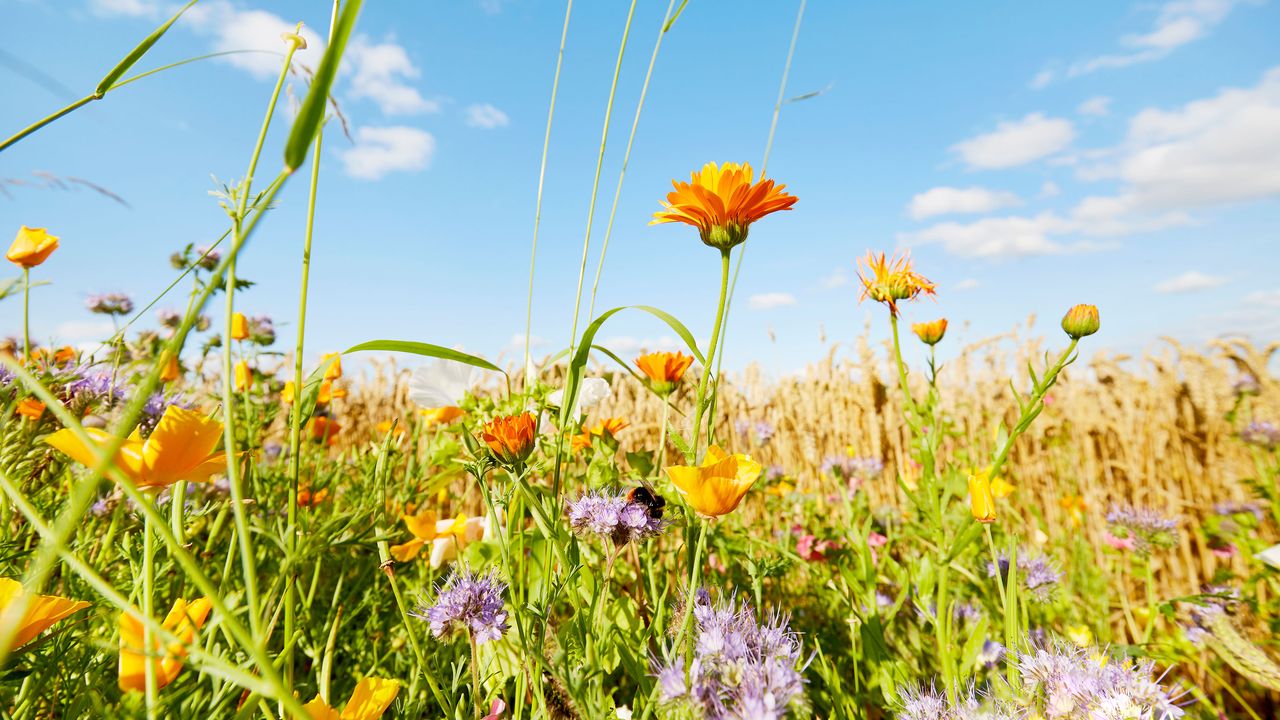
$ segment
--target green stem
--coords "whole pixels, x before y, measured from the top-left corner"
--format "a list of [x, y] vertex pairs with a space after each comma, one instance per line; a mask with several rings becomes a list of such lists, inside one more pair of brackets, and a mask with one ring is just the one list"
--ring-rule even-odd
[[0, 153], [6, 149], [47, 125], [91, 102], [101, 99], [102, 96], [95, 93], [84, 97], [51, 114], [21, 130], [0, 144]]
[[484, 699], [481, 692], [479, 669], [479, 658], [478, 647], [473, 634], [468, 631], [468, 639], [470, 647], [470, 670], [472, 687], [473, 701], [476, 705], [480, 713], [486, 713], [486, 709], [484, 705]]
[[30, 362], [31, 358], [31, 354], [29, 324], [29, 309], [30, 287], [29, 276], [30, 272], [29, 268], [24, 266], [23, 271], [23, 327], [24, 357], [26, 361]]
[[704, 553], [710, 521], [705, 519], [699, 519], [700, 528], [696, 545], [689, 571], [689, 582], [684, 611], [679, 633], [676, 639], [675, 647], [684, 653], [686, 674], [689, 668], [692, 657], [692, 639], [691, 634], [693, 614], [693, 610], [701, 577], [702, 557]]
[[[716, 355], [718, 340], [723, 321], [727, 298], [730, 262], [730, 249], [721, 249], [721, 282], [716, 314], [702, 376], [699, 381], [695, 406], [692, 449], [696, 459], [699, 448], [701, 427], [707, 389], [712, 372], [712, 363]], [[714, 427], [714, 418], [708, 424]], [[709, 441], [711, 434], [709, 427], [708, 437]]]
[[[152, 518], [148, 515], [144, 521], [143, 544], [143, 588], [142, 592], [143, 612], [149, 617], [155, 618], [154, 603], [155, 561], [154, 552], [154, 531]], [[149, 625], [144, 627], [143, 648], [146, 704], [147, 720], [154, 720], [157, 716], [157, 699], [158, 687], [156, 673], [156, 659], [152, 657], [157, 647]]]

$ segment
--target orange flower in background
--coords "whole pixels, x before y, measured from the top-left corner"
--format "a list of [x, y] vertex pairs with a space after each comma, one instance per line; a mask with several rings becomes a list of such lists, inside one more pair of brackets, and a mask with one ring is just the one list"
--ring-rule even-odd
[[244, 392], [252, 388], [253, 382], [253, 374], [252, 370], [246, 361], [240, 360], [234, 365], [234, 388], [236, 392]]
[[126, 613], [122, 613], [119, 618], [120, 651], [119, 668], [119, 688], [125, 691], [145, 691], [146, 662], [150, 662], [154, 669], [158, 687], [163, 688], [172, 682], [182, 670], [187, 651], [186, 646], [193, 644], [211, 609], [211, 603], [206, 597], [189, 602], [179, 598], [161, 625], [178, 637], [181, 643], [166, 643], [162, 645], [159, 638], [153, 636], [150, 650], [145, 647], [143, 622]]
[[45, 228], [32, 228], [25, 226], [21, 226], [5, 257], [9, 261], [22, 268], [27, 269], [40, 265], [59, 247], [59, 238], [48, 233]]
[[395, 423], [390, 420], [382, 420], [376, 426], [376, 430], [379, 435], [384, 436], [389, 432], [394, 431], [394, 437], [401, 438], [406, 435], [406, 430], [403, 425]]
[[33, 397], [27, 397], [17, 403], [15, 411], [16, 414], [34, 422], [40, 419], [46, 410], [46, 405]]
[[342, 377], [341, 353], [329, 353], [322, 356], [321, 361], [322, 364], [331, 359], [333, 360], [332, 364], [327, 368], [324, 375], [324, 379], [329, 380], [335, 380]]
[[465, 414], [461, 408], [452, 406], [444, 406], [446, 407], [428, 408], [424, 408], [419, 411], [424, 418], [424, 422], [427, 427], [431, 427], [437, 425], [444, 425], [449, 423]]
[[164, 366], [160, 375], [160, 380], [164, 382], [172, 382], [178, 379], [181, 375], [181, 371], [178, 359], [175, 354], [167, 354]]
[[945, 318], [929, 322], [912, 324], [911, 329], [919, 339], [924, 343], [931, 346], [935, 345], [941, 341], [944, 337], [948, 326], [948, 322]]
[[[136, 429], [115, 456], [114, 465], [141, 489], [166, 487], [178, 481], [206, 482], [212, 475], [226, 471], [226, 454], [213, 452], [224, 434], [222, 423], [176, 405], [169, 405], [149, 437], [144, 440]], [[84, 428], [92, 444], [84, 444], [71, 429], [61, 429], [50, 436], [44, 441], [89, 468], [97, 466], [97, 453], [116, 440], [110, 434], [95, 428]]]
[[604, 420], [589, 428], [584, 426], [580, 435], [574, 436], [572, 441], [574, 450], [579, 451], [591, 447], [594, 437], [606, 437], [613, 438], [630, 424], [620, 417], [613, 417]]
[[337, 443], [337, 437], [342, 430], [342, 426], [331, 418], [324, 416], [314, 416], [308, 423], [308, 429], [310, 435], [314, 441], [323, 443], [331, 446]]
[[674, 391], [693, 361], [693, 357], [677, 352], [656, 352], [642, 355], [636, 358], [634, 362], [648, 379], [650, 387], [655, 393], [665, 396]]
[[25, 590], [19, 581], [9, 578], [0, 578], [0, 617], [7, 623], [11, 620], [15, 623], [16, 631], [10, 649], [15, 649], [29, 642], [54, 624], [91, 604], [87, 602], [67, 599], [56, 596], [38, 595], [32, 598], [21, 618], [7, 618], [5, 614], [25, 596]]
[[329, 496], [329, 492], [327, 488], [312, 492], [310, 488], [305, 486], [298, 489], [297, 504], [300, 507], [315, 507], [327, 500]]
[[382, 717], [397, 695], [400, 688], [399, 682], [395, 680], [367, 677], [358, 683], [340, 714], [328, 704], [318, 695], [304, 706], [312, 720], [377, 720]]
[[754, 172], [749, 164], [725, 163], [722, 167], [713, 162], [692, 173], [690, 182], [672, 181], [674, 189], [662, 203], [664, 210], [656, 212], [650, 225], [673, 222], [684, 223], [698, 228], [702, 242], [725, 251], [746, 240], [750, 224], [776, 211], [789, 210], [798, 197], [783, 192], [785, 185], [775, 185], [774, 181], [762, 178], [754, 183]]
[[1082, 526], [1085, 513], [1087, 507], [1081, 495], [1066, 495], [1059, 500], [1060, 507], [1067, 512], [1071, 524], [1073, 528], [1078, 528]]
[[533, 451], [536, 443], [538, 421], [534, 415], [528, 412], [517, 415], [498, 417], [485, 424], [479, 437], [487, 444], [496, 460], [508, 465], [516, 465], [526, 460]]
[[729, 455], [716, 445], [711, 445], [700, 466], [672, 466], [664, 469], [677, 489], [700, 515], [711, 517], [718, 517], [729, 513], [736, 509], [745, 495], [762, 473], [763, 467], [748, 456], [740, 454]]
[[246, 316], [238, 312], [232, 314], [231, 329], [231, 339], [239, 341], [249, 338], [249, 328]]
[[913, 300], [922, 294], [936, 295], [935, 284], [912, 270], [911, 260], [909, 252], [900, 257], [887, 258], [884, 253], [876, 254], [869, 251], [866, 257], [858, 260], [858, 274], [864, 289], [859, 301], [869, 298], [875, 301], [885, 303], [890, 309], [892, 315], [897, 316], [898, 310], [896, 303], [900, 300]]
[[974, 519], [984, 524], [994, 522], [996, 518], [995, 501], [987, 471], [982, 471], [968, 476], [968, 486], [970, 497], [971, 513]]
[[74, 361], [78, 357], [78, 352], [73, 346], [63, 346], [55, 351], [45, 348], [33, 348], [31, 355], [33, 359], [47, 362], [57, 365], [65, 365]]

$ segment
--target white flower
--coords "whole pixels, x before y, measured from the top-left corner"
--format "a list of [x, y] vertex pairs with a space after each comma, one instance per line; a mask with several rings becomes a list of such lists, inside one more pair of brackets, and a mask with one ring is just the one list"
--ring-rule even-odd
[[415, 369], [409, 381], [409, 398], [420, 407], [430, 408], [455, 406], [460, 404], [470, 389], [480, 381], [480, 370], [476, 367], [455, 361], [437, 359], [434, 363], [422, 365]]
[[[431, 568], [438, 569], [446, 563], [456, 559], [458, 551], [465, 548], [469, 544], [486, 539], [490, 534], [490, 524], [488, 516], [467, 517], [462, 535], [456, 537], [452, 535], [440, 537], [433, 540], [430, 561]], [[450, 519], [437, 520], [437, 533], [444, 532], [451, 527], [454, 521]]]
[[1280, 544], [1268, 548], [1256, 554], [1255, 557], [1273, 568], [1280, 569]]
[[[571, 418], [577, 418], [585, 414], [588, 410], [610, 395], [610, 387], [608, 381], [602, 378], [587, 377], [582, 380], [579, 389], [576, 404], [569, 416]], [[564, 390], [558, 390], [547, 396], [547, 404], [558, 407], [563, 403]]]

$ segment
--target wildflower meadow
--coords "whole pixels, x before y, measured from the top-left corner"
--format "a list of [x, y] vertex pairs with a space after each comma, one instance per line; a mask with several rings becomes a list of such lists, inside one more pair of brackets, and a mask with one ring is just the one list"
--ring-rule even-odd
[[[1140, 371], [1107, 354], [1109, 312], [1080, 277], [1061, 278], [1077, 297], [1046, 324], [1016, 330], [1009, 343], [960, 345], [937, 267], [893, 242], [850, 248], [838, 301], [871, 311], [876, 329], [827, 328], [849, 348], [785, 377], [766, 376], [730, 343], [739, 268], [752, 265], [758, 228], [783, 227], [825, 201], [752, 159], [691, 157], [669, 167], [670, 187], [626, 186], [652, 213], [645, 234], [696, 248], [712, 304], [678, 315], [667, 307], [681, 287], [663, 287], [616, 308], [597, 307], [588, 250], [614, 214], [590, 218], [564, 347], [538, 348], [529, 341], [535, 278], [530, 268], [529, 305], [469, 317], [526, 339], [514, 357], [483, 356], [431, 331], [370, 338], [358, 323], [342, 328], [342, 347], [315, 347], [306, 331], [327, 322], [307, 302], [334, 289], [312, 282], [313, 237], [329, 202], [319, 164], [347, 121], [335, 90], [368, 14], [395, 12], [386, 4], [337, 0], [311, 67], [294, 62], [310, 43], [301, 25], [279, 37], [272, 88], [248, 114], [261, 126], [243, 152], [243, 175], [215, 180], [211, 200], [223, 217], [204, 242], [174, 244], [164, 291], [152, 298], [111, 291], [86, 296], [83, 313], [111, 322], [111, 334], [92, 346], [64, 343], [32, 319], [59, 255], [90, 256], [86, 241], [18, 218], [0, 230], [13, 236], [0, 289], [5, 339], [0, 360], [0, 718], [621, 719], [821, 718], [1157, 720], [1276, 717], [1280, 709], [1280, 394], [1272, 342], [1225, 340], [1153, 351]], [[205, 4], [191, 0], [119, 58], [87, 96], [43, 117], [30, 107], [6, 107], [0, 149], [36, 147], [88, 105], [131, 102], [123, 88], [185, 71], [187, 64], [151, 65], [152, 48], [173, 41], [175, 22]], [[292, 267], [256, 265], [246, 251], [286, 206], [298, 214]], [[638, 351], [608, 346], [619, 318], [640, 319], [672, 337], [675, 347]], [[286, 274], [302, 288], [287, 318], [257, 313], [255, 295]], [[679, 31], [687, 1], [667, 5], [653, 55]], [[792, 38], [769, 136], [786, 104]], [[1010, 326], [1020, 320], [1017, 297], [1004, 298]], [[491, 260], [518, 266], [531, 256], [522, 251]], [[541, 164], [502, 172], [548, 173], [546, 147]]]

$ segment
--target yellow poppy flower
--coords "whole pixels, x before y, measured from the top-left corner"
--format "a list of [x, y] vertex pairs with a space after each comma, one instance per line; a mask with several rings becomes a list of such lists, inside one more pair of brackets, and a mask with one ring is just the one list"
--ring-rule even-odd
[[[405, 515], [401, 518], [414, 538], [403, 544], [390, 546], [389, 550], [394, 559], [400, 562], [409, 562], [419, 555], [423, 546], [442, 534], [437, 527], [438, 521], [436, 511], [427, 510], [414, 515]], [[459, 530], [465, 526], [465, 517], [460, 516], [455, 523], [459, 526]]]
[[324, 379], [329, 380], [335, 380], [342, 377], [341, 353], [329, 353], [322, 356], [321, 361], [323, 363], [331, 359], [333, 360], [332, 364], [327, 368], [324, 375]]
[[59, 247], [59, 238], [51, 235], [43, 228], [32, 228], [25, 226], [21, 226], [5, 257], [14, 264], [27, 269], [40, 265]]
[[[10, 649], [15, 649], [25, 644], [59, 621], [90, 605], [88, 602], [67, 599], [56, 596], [38, 595], [29, 601], [28, 607], [20, 619], [15, 622], [17, 630]], [[4, 618], [10, 607], [19, 602], [26, 593], [20, 581], [9, 578], [0, 578], [0, 618]]]
[[[170, 404], [149, 437], [144, 440], [136, 429], [125, 442], [115, 457], [115, 466], [141, 489], [166, 487], [178, 481], [206, 482], [212, 475], [226, 471], [226, 454], [213, 452], [223, 434], [223, 424], [193, 411]], [[100, 429], [85, 428], [92, 444], [85, 445], [71, 429], [62, 429], [46, 438], [46, 442], [87, 467], [96, 467], [98, 452], [116, 439]]]
[[319, 695], [304, 706], [312, 720], [376, 720], [382, 717], [397, 695], [400, 687], [399, 681], [368, 677], [359, 682], [341, 713], [330, 707]]
[[181, 375], [181, 371], [178, 359], [176, 354], [167, 354], [164, 366], [160, 375], [160, 380], [164, 382], [172, 382], [178, 379]]
[[449, 423], [465, 414], [461, 408], [452, 406], [443, 406], [445, 407], [428, 408], [424, 408], [419, 411], [424, 418], [425, 426], [430, 427], [436, 425], [444, 425]]
[[189, 603], [180, 597], [162, 623], [163, 627], [178, 637], [181, 643], [170, 643], [161, 648], [159, 637], [153, 637], [150, 652], [145, 649], [143, 623], [131, 615], [122, 612], [119, 619], [120, 651], [118, 684], [121, 690], [145, 691], [146, 662], [150, 662], [154, 669], [158, 687], [163, 688], [173, 681], [182, 670], [187, 651], [186, 647], [195, 641], [198, 629], [202, 627], [211, 609], [211, 602], [206, 598], [200, 598]]
[[249, 328], [247, 319], [245, 315], [236, 311], [232, 316], [230, 336], [232, 340], [246, 340], [249, 336]]
[[996, 518], [995, 504], [990, 481], [988, 479], [986, 470], [968, 476], [968, 485], [970, 497], [971, 512], [974, 519], [982, 523], [993, 523]]
[[236, 392], [244, 392], [252, 388], [253, 382], [253, 372], [246, 361], [240, 360], [234, 365], [234, 388]]
[[700, 515], [711, 517], [724, 516], [736, 509], [745, 495], [762, 473], [762, 466], [748, 456], [740, 454], [728, 455], [720, 447], [713, 445], [708, 449], [700, 467], [672, 466], [665, 469], [668, 476], [677, 489]]

